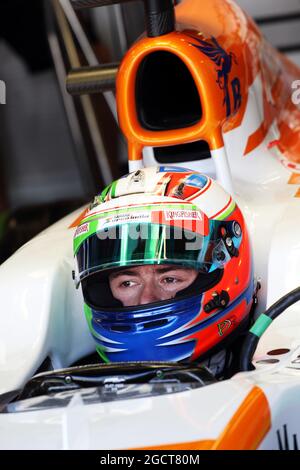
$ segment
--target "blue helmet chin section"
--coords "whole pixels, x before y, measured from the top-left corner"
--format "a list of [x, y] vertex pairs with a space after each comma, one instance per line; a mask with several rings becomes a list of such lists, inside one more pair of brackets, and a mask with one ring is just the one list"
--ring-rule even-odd
[[92, 309], [92, 333], [99, 349], [104, 353], [111, 362], [135, 361], [179, 361], [190, 357], [193, 353], [195, 346], [195, 340], [186, 341], [185, 338], [191, 333], [191, 329], [186, 326], [197, 317], [201, 309], [202, 294], [190, 298], [178, 300], [173, 299], [162, 305], [145, 305], [144, 308], [138, 307], [128, 307], [114, 311]]

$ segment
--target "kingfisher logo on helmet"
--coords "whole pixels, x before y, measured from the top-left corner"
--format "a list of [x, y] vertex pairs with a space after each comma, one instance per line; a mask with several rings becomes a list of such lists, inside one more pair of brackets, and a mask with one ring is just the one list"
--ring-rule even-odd
[[197, 360], [216, 348], [248, 320], [254, 292], [251, 255], [247, 229], [241, 211], [228, 193], [217, 183], [207, 176], [188, 169], [173, 167], [149, 167], [130, 174], [112, 183], [97, 197], [75, 231], [74, 246], [77, 266], [76, 275], [76, 286], [82, 285], [85, 304], [85, 314], [99, 354], [104, 361], [127, 361], [160, 360], [165, 361]]

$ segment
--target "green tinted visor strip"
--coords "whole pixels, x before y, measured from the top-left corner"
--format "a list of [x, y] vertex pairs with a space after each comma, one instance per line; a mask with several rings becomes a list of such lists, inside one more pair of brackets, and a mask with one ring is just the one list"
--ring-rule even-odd
[[[160, 237], [159, 235], [161, 228], [159, 225], [152, 224], [154, 225], [150, 225], [150, 237], [146, 241], [145, 255], [146, 259], [150, 260], [154, 260], [160, 255], [162, 251], [163, 241], [163, 237]], [[132, 252], [132, 248], [130, 245], [130, 241], [128, 235], [129, 225], [123, 225], [122, 241], [120, 257], [120, 266], [126, 266], [128, 261], [128, 252]], [[133, 241], [133, 242], [135, 246], [135, 241]]]
[[251, 333], [260, 338], [272, 322], [272, 319], [266, 315], [265, 314], [261, 314], [254, 324], [250, 330]]
[[81, 235], [74, 237], [73, 246], [74, 251], [74, 255], [76, 255], [82, 243], [93, 234], [97, 233], [98, 229], [98, 223], [99, 219], [105, 218], [111, 216], [115, 216], [120, 214], [137, 212], [142, 211], [162, 211], [167, 209], [182, 210], [192, 210], [199, 211], [199, 207], [195, 205], [181, 204], [165, 204], [167, 205], [152, 204], [152, 205], [130, 207], [122, 209], [118, 209], [96, 214], [93, 216], [85, 218], [81, 221], [80, 226], [89, 223], [89, 230]]

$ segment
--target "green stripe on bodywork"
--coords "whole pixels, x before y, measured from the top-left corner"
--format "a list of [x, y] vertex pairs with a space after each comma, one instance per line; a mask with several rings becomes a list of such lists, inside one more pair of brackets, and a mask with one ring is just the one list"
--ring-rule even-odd
[[233, 200], [232, 202], [227, 210], [217, 217], [214, 219], [219, 220], [224, 220], [226, 218], [232, 213], [236, 206], [236, 204]]
[[[94, 330], [92, 324], [92, 312], [90, 307], [86, 304], [84, 304], [84, 311], [85, 315], [90, 331], [95, 338], [97, 335], [97, 334]], [[98, 345], [96, 348], [97, 351], [103, 362], [108, 363], [110, 362], [102, 348]]]
[[254, 324], [250, 330], [250, 332], [258, 337], [261, 337], [265, 331], [269, 326], [272, 322], [272, 319], [266, 315], [265, 314], [261, 314]]

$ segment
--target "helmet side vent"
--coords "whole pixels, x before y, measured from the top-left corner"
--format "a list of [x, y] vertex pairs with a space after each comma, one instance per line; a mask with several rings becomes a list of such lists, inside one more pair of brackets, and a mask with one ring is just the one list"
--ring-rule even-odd
[[145, 330], [150, 329], [161, 327], [162, 327], [168, 324], [169, 323], [169, 319], [160, 319], [158, 320], [151, 321], [149, 322], [145, 322], [143, 325], [143, 326]]
[[160, 131], [185, 128], [194, 125], [200, 121], [202, 117], [202, 107], [198, 91], [193, 78], [188, 68], [180, 58], [171, 52], [165, 51], [155, 51], [146, 56], [141, 63], [136, 78], [136, 107], [138, 118], [142, 126], [146, 129], [154, 131]]

